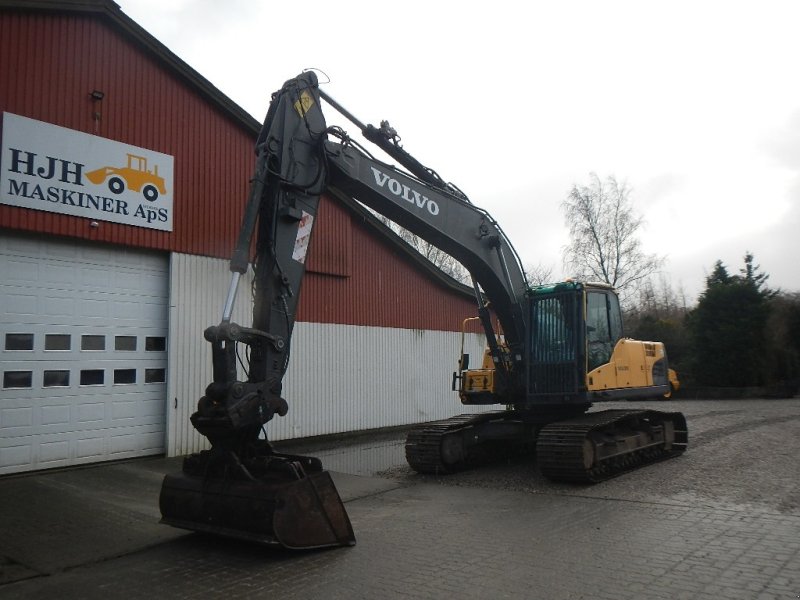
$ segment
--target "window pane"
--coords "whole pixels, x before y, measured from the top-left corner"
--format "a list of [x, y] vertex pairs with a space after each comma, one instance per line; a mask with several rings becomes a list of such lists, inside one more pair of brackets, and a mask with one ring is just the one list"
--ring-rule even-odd
[[81, 370], [80, 375], [80, 385], [104, 385], [104, 371], [101, 369], [93, 369], [91, 370]]
[[71, 350], [71, 336], [68, 334], [47, 334], [45, 337], [45, 350]]
[[623, 337], [623, 325], [621, 315], [621, 311], [618, 299], [616, 295], [610, 294], [608, 295], [609, 307], [610, 331], [612, 342], [616, 342]]
[[5, 336], [5, 350], [33, 350], [33, 346], [34, 338], [33, 334], [19, 333], [7, 333]]
[[101, 335], [82, 335], [81, 340], [81, 350], [105, 350], [105, 336]]
[[161, 383], [165, 382], [165, 369], [161, 368], [162, 369], [145, 369], [145, 383]]
[[3, 388], [32, 388], [32, 371], [5, 371], [3, 377]]
[[136, 383], [136, 369], [114, 369], [114, 384], [132, 384]]
[[587, 297], [587, 313], [586, 322], [588, 349], [588, 368], [591, 370], [610, 361], [613, 348], [613, 344], [610, 336], [607, 294], [603, 292], [588, 292]]
[[146, 342], [145, 351], [166, 351], [166, 337], [146, 337]]
[[70, 372], [67, 370], [45, 370], [43, 377], [43, 387], [69, 387]]
[[115, 336], [115, 351], [136, 351], [137, 347], [137, 340], [136, 336]]
[[599, 341], [605, 342], [610, 340], [606, 294], [597, 292], [589, 292], [587, 296], [587, 337], [590, 342]]

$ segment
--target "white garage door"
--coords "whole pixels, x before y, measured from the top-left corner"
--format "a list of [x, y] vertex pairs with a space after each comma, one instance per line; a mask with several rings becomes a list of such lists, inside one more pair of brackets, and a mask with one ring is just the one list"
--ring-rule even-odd
[[2, 385], [0, 392], [0, 474], [162, 453], [165, 446], [168, 292], [168, 257], [164, 254], [136, 251], [76, 241], [60, 241], [0, 232], [0, 346]]

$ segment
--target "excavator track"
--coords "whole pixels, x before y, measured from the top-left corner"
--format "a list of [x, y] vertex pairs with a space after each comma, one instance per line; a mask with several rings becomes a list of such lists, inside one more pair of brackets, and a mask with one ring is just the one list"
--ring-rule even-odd
[[511, 411], [494, 411], [480, 414], [463, 414], [446, 419], [422, 424], [415, 427], [408, 433], [405, 446], [406, 461], [416, 472], [424, 474], [439, 474], [450, 473], [462, 470], [468, 466], [470, 456], [462, 437], [464, 431], [487, 422], [503, 418], [511, 413]]
[[688, 439], [686, 420], [682, 413], [645, 410], [609, 410], [586, 414], [580, 417], [548, 424], [540, 430], [537, 443], [537, 460], [541, 473], [551, 480], [582, 483], [597, 483], [643, 466], [680, 455], [686, 450]]

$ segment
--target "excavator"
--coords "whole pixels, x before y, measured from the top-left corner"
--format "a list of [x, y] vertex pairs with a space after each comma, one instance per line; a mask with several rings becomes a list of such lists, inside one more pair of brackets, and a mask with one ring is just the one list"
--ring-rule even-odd
[[[680, 455], [688, 445], [687, 421], [681, 413], [639, 409], [588, 411], [596, 401], [658, 398], [669, 392], [668, 363], [663, 343], [624, 338], [619, 300], [609, 285], [575, 281], [532, 287], [527, 284], [520, 258], [497, 222], [453, 184], [448, 183], [402, 148], [397, 132], [385, 121], [378, 127], [364, 124], [322, 90], [313, 70], [290, 79], [274, 94], [256, 144], [256, 165], [235, 250], [230, 262], [231, 280], [219, 323], [204, 330], [212, 351], [213, 378], [190, 421], [209, 440], [211, 448], [185, 457], [181, 472], [165, 475], [160, 496], [161, 522], [177, 527], [296, 549], [355, 545], [353, 527], [331, 477], [317, 458], [279, 453], [269, 443], [265, 426], [271, 419], [286, 415], [290, 405], [282, 396], [282, 381], [289, 362], [291, 339], [308, 249], [321, 194], [358, 201], [456, 258], [471, 274], [478, 317], [488, 344], [480, 365], [471, 368], [463, 347], [451, 385], [465, 405], [501, 405], [505, 408], [412, 426], [404, 446], [409, 466], [421, 473], [451, 473], [480, 463], [495, 454], [535, 451], [538, 467], [545, 476], [556, 481], [595, 483], [647, 464]], [[253, 318], [249, 327], [231, 321], [238, 286], [252, 260], [254, 273]], [[321, 109], [322, 99], [354, 124], [365, 138], [392, 159], [380, 160], [341, 128], [328, 125]], [[241, 355], [249, 358], [240, 381], [237, 363]]]

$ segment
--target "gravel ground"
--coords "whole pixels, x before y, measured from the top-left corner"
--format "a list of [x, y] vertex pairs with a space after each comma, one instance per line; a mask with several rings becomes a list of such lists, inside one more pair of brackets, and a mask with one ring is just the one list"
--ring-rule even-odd
[[557, 494], [700, 507], [712, 507], [800, 515], [800, 399], [784, 400], [705, 400], [603, 404], [595, 409], [641, 407], [682, 412], [686, 415], [689, 429], [689, 450], [680, 457], [641, 469], [596, 485], [588, 486], [549, 482], [537, 472], [534, 456], [526, 457], [465, 472], [442, 476], [418, 475], [406, 465], [397, 465], [380, 471], [378, 475], [407, 483], [422, 482], [437, 482], [443, 485], [478, 487], [548, 494]]

